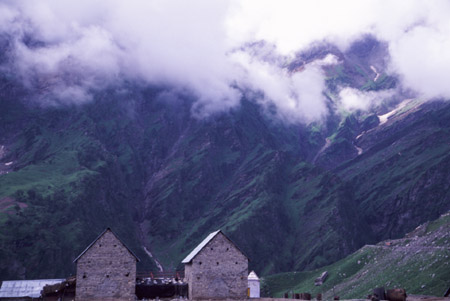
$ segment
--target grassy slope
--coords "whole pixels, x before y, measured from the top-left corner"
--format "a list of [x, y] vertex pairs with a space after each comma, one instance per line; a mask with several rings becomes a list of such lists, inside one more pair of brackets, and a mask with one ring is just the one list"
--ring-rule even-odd
[[[416, 107], [396, 116], [388, 123], [364, 134], [359, 142], [364, 150], [363, 154], [339, 166], [335, 171], [343, 180], [352, 184], [356, 201], [359, 207], [359, 212], [364, 215], [374, 231], [378, 240], [400, 236], [428, 219], [437, 218], [442, 211], [449, 209], [448, 189], [450, 184], [446, 181], [449, 171], [449, 164], [448, 154], [450, 150], [449, 140], [450, 126], [443, 120], [448, 120], [450, 111], [448, 105], [444, 103], [432, 103]], [[403, 218], [391, 218], [395, 215]]]
[[[384, 241], [374, 245], [367, 245], [345, 258], [331, 265], [313, 271], [284, 273], [268, 276], [263, 279], [263, 291], [266, 296], [281, 296], [287, 291], [300, 292], [309, 292], [315, 295], [321, 292], [325, 299], [331, 299], [334, 294], [346, 299], [355, 298], [363, 298], [372, 292], [375, 287], [393, 288], [398, 287], [405, 288], [408, 294], [434, 295], [441, 296], [448, 287], [448, 279], [450, 279], [450, 212], [435, 221], [422, 225], [402, 239]], [[324, 271], [328, 271], [329, 275], [323, 286], [314, 286], [314, 280]]]
[[[242, 108], [228, 117], [187, 125], [190, 135], [181, 134], [179, 139], [169, 151], [168, 164], [163, 164], [149, 183], [147, 192], [148, 206], [142, 210], [145, 214], [140, 222], [147, 233], [150, 246], [161, 262], [170, 268], [176, 267], [183, 257], [210, 232], [220, 227], [251, 257], [251, 267], [262, 273], [298, 268], [319, 266], [338, 259], [359, 247], [364, 241], [358, 240], [365, 228], [358, 219], [348, 219], [354, 215], [351, 193], [338, 178], [321, 169], [304, 162], [300, 151], [295, 145], [300, 138], [280, 125], [271, 123], [264, 119], [254, 104], [244, 103]], [[312, 131], [307, 134], [315, 135], [317, 131]]]
[[[133, 206], [129, 206], [133, 194], [127, 191], [133, 184], [124, 187], [128, 174], [126, 168], [133, 164], [127, 144], [123, 144], [116, 149], [110, 149], [103, 139], [108, 140], [108, 133], [123, 129], [126, 125], [126, 121], [115, 124], [104, 124], [98, 121], [99, 117], [106, 113], [108, 105], [101, 108], [89, 106], [79, 111], [73, 108], [43, 109], [23, 106], [18, 111], [7, 99], [2, 99], [1, 104], [17, 115], [14, 120], [6, 120], [1, 125], [10, 138], [4, 141], [8, 148], [7, 157], [1, 161], [13, 161], [12, 170], [7, 174], [0, 175], [0, 199], [8, 200], [9, 205], [0, 209], [0, 269], [1, 279], [47, 277], [64, 277], [74, 272], [72, 261], [105, 227], [110, 226], [142, 257], [143, 252], [138, 246], [134, 227], [131, 220]], [[151, 267], [153, 263], [144, 260], [144, 266]], [[13, 121], [17, 123], [12, 126], [8, 123]], [[26, 122], [19, 122], [22, 118]]]

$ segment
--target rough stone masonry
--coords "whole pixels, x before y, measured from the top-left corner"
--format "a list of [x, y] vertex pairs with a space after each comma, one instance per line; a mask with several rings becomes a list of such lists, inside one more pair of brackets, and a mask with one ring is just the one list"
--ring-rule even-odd
[[189, 287], [189, 299], [246, 299], [248, 282], [247, 280], [248, 268], [248, 259], [224, 234], [219, 231], [194, 257], [190, 262], [185, 264], [185, 277]]
[[110, 229], [106, 229], [76, 260], [77, 264], [76, 295], [76, 300], [135, 300], [135, 295], [136, 263], [138, 259], [129, 250], [115, 235]]

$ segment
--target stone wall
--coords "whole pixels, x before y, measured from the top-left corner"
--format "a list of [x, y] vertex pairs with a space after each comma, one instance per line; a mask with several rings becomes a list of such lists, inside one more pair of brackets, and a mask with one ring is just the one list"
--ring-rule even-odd
[[77, 260], [76, 298], [76, 300], [135, 300], [136, 259], [120, 241], [116, 237], [109, 229]]
[[185, 278], [189, 285], [189, 299], [245, 299], [247, 295], [247, 288], [248, 260], [222, 233], [218, 233], [193, 259], [190, 263], [185, 265]]

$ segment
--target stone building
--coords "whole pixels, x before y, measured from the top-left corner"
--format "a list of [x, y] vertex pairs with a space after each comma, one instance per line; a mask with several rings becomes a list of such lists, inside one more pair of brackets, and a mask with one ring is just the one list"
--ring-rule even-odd
[[139, 259], [117, 236], [109, 227], [103, 232], [73, 261], [77, 263], [76, 290], [76, 300], [135, 300], [136, 270], [136, 263]]
[[181, 262], [185, 264], [185, 280], [188, 284], [189, 288], [189, 299], [243, 299], [247, 298], [247, 291], [248, 283], [247, 279], [248, 271], [248, 258], [240, 251], [236, 245], [219, 230], [210, 234]]

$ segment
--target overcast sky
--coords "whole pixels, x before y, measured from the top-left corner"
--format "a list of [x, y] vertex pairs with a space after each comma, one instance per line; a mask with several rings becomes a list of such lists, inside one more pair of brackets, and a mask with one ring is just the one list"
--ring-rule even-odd
[[[198, 99], [193, 109], [195, 115], [201, 117], [237, 106], [245, 89], [261, 92], [257, 101], [264, 105], [275, 105], [281, 118], [293, 122], [309, 122], [322, 119], [327, 112], [322, 92], [325, 86], [325, 78], [320, 65], [337, 63], [334, 58], [307, 65], [304, 71], [292, 74], [282, 68], [280, 63], [316, 41], [326, 41], [336, 44], [342, 51], [363, 34], [370, 33], [388, 44], [390, 63], [386, 72], [399, 74], [403, 87], [413, 89], [421, 98], [450, 97], [449, 73], [450, 67], [450, 1], [424, 0], [301, 0], [289, 1], [239, 0], [233, 1], [213, 0], [41, 0], [37, 1], [3, 0], [0, 4], [0, 32], [15, 36], [14, 53], [11, 63], [24, 82], [31, 85], [37, 80], [51, 86], [51, 94], [45, 96], [51, 101], [70, 102], [83, 102], [91, 100], [91, 91], [119, 82], [123, 77], [139, 79], [149, 83], [169, 86], [177, 93], [194, 93]], [[367, 94], [347, 89], [339, 93], [348, 109], [363, 109], [372, 101], [384, 95]], [[266, 46], [257, 50], [242, 46], [264, 40]], [[45, 43], [31, 47], [25, 44], [26, 36]]]

